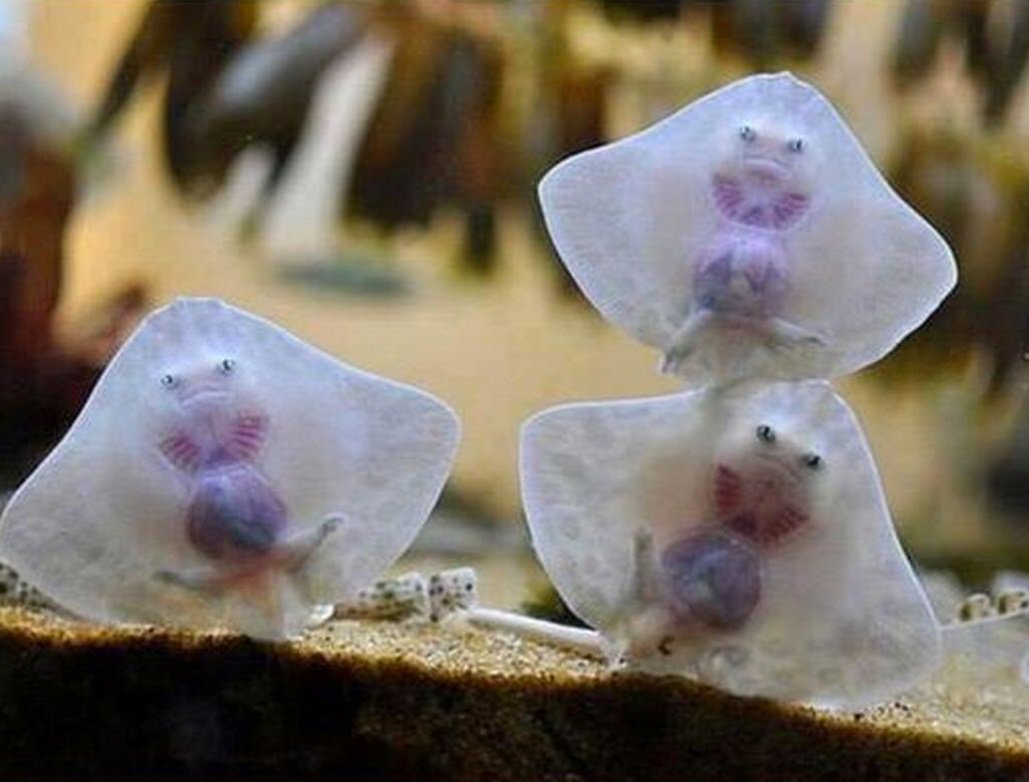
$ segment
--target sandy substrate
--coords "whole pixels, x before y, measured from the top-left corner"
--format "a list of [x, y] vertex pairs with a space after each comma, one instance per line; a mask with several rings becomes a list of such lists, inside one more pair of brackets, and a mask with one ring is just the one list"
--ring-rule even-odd
[[110, 629], [71, 623], [17, 609], [0, 609], [0, 771], [6, 779], [185, 779], [480, 780], [787, 779], [794, 780], [1029, 779], [1029, 702], [1024, 688], [963, 675], [955, 668], [919, 693], [865, 714], [828, 714], [725, 694], [687, 681], [609, 673], [601, 663], [501, 633], [452, 626], [336, 621], [291, 644], [265, 644], [225, 633], [190, 633], [141, 628]]

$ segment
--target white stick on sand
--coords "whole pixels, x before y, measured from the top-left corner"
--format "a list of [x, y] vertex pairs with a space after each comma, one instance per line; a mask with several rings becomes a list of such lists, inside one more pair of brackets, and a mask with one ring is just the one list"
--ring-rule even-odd
[[431, 607], [430, 616], [433, 621], [439, 622], [453, 615], [462, 617], [472, 625], [498, 630], [603, 659], [607, 657], [601, 636], [593, 630], [572, 627], [530, 617], [512, 612], [478, 606], [477, 575], [473, 568], [464, 567], [438, 572], [429, 577], [428, 592]]
[[465, 617], [473, 625], [504, 631], [529, 639], [546, 643], [605, 660], [607, 656], [600, 634], [593, 630], [568, 626], [507, 611], [478, 607], [466, 610]]

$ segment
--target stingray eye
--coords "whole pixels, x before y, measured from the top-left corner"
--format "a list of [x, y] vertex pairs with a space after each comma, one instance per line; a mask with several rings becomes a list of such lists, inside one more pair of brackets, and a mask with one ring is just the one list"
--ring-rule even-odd
[[756, 432], [757, 439], [762, 442], [770, 444], [776, 442], [776, 435], [773, 429], [767, 425], [761, 425], [757, 427]]
[[795, 138], [790, 140], [787, 144], [789, 150], [794, 153], [799, 153], [803, 151], [805, 145], [803, 139], [799, 138]]
[[821, 456], [813, 452], [805, 454], [802, 459], [805, 466], [813, 470], [819, 470], [823, 465], [823, 460]]
[[757, 136], [756, 131], [751, 126], [745, 125], [739, 128], [738, 133], [740, 138], [745, 142], [749, 143], [755, 141]]
[[161, 377], [161, 385], [168, 389], [172, 389], [176, 388], [179, 384], [179, 379], [175, 376], [171, 374], [166, 374]]
[[230, 358], [223, 358], [218, 365], [218, 370], [221, 374], [226, 375], [231, 374], [234, 370], [236, 365], [234, 360]]

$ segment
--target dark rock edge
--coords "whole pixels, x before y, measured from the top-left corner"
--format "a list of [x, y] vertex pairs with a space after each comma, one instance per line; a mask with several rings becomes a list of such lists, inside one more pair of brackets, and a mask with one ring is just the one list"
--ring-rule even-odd
[[0, 610], [0, 778], [16, 780], [397, 780], [440, 781], [503, 780], [733, 780], [1004, 780], [1029, 779], [1029, 752], [1003, 751], [971, 739], [946, 739], [918, 729], [887, 729], [860, 721], [831, 720], [762, 700], [739, 698], [687, 682], [626, 675], [584, 682], [551, 674], [503, 677], [440, 671], [408, 661], [366, 657], [307, 645], [267, 644], [241, 637], [156, 630], [79, 629], [41, 620], [24, 611]]

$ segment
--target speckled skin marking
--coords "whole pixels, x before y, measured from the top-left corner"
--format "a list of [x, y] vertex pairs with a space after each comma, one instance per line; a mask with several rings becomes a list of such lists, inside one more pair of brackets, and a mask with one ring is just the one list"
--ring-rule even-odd
[[791, 289], [787, 233], [810, 209], [810, 198], [794, 180], [793, 162], [803, 149], [801, 140], [784, 138], [745, 127], [740, 129], [739, 158], [712, 178], [711, 201], [720, 219], [716, 231], [700, 250], [692, 265], [693, 301], [684, 324], [666, 353], [662, 369], [672, 373], [696, 349], [697, 333], [715, 317], [724, 325], [763, 332], [771, 346], [801, 342], [821, 342], [820, 337], [780, 318]]
[[439, 622], [448, 616], [457, 612], [471, 609], [478, 603], [477, 576], [473, 568], [464, 567], [437, 572], [429, 578], [429, 596], [431, 609], [430, 618], [435, 622]]
[[229, 381], [235, 364], [226, 358], [214, 371], [190, 378], [166, 376], [162, 383], [175, 395], [181, 415], [169, 433], [159, 441], [159, 450], [169, 464], [189, 482], [189, 498], [185, 521], [188, 540], [196, 550], [222, 567], [185, 573], [159, 572], [161, 579], [190, 588], [207, 589], [222, 587], [274, 567], [297, 569], [332, 530], [336, 529], [342, 519], [332, 516], [316, 529], [287, 538], [289, 514], [286, 506], [259, 467], [256, 460], [267, 439], [269, 423], [266, 415], [254, 410], [243, 411]]
[[337, 604], [334, 612], [337, 617], [349, 618], [351, 617], [398, 621], [411, 618], [420, 619], [428, 619], [430, 614], [429, 590], [426, 578], [421, 573], [413, 572], [394, 578], [380, 580], [371, 586], [359, 591], [354, 598]]

